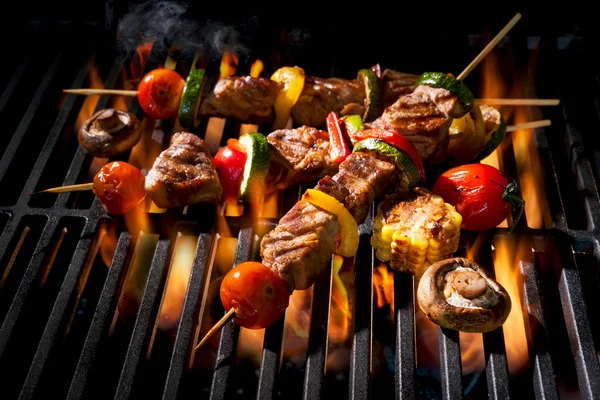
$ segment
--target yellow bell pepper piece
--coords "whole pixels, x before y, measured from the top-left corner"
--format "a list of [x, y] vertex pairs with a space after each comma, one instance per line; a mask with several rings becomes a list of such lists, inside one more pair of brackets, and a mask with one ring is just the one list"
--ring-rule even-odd
[[305, 78], [304, 69], [297, 67], [282, 67], [276, 71], [271, 77], [271, 79], [277, 82], [284, 83], [284, 87], [278, 95], [275, 102], [275, 107], [276, 117], [272, 127], [274, 130], [285, 128], [291, 114], [291, 110], [299, 98], [302, 92], [304, 86]]
[[350, 212], [346, 209], [344, 205], [334, 198], [325, 193], [315, 189], [307, 189], [302, 199], [333, 214], [337, 215], [341, 228], [341, 240], [335, 252], [343, 257], [354, 257], [358, 249], [359, 239], [358, 224]]

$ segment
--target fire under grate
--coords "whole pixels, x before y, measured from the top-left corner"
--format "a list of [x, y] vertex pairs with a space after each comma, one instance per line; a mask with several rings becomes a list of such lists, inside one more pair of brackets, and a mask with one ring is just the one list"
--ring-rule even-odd
[[[547, 204], [539, 222], [529, 220], [534, 211], [527, 210], [527, 219], [510, 237], [504, 227], [478, 235], [463, 233], [460, 252], [499, 274], [500, 248], [511, 248], [514, 254], [519, 303], [513, 297], [513, 313], [521, 311], [526, 344], [517, 355], [507, 349], [508, 327], [480, 335], [483, 369], [472, 373], [463, 371], [462, 333], [435, 327], [437, 361], [423, 360], [421, 348], [424, 325], [416, 311], [413, 276], [393, 272], [393, 303], [378, 307], [378, 265], [369, 241], [372, 230], [372, 216], [360, 228], [361, 240], [354, 267], [350, 334], [342, 343], [345, 365], [330, 369], [333, 302], [334, 267], [329, 281], [319, 282], [313, 287], [302, 364], [284, 360], [286, 323], [282, 320], [265, 330], [256, 366], [240, 355], [240, 328], [230, 321], [213, 344], [194, 353], [193, 349], [205, 327], [223, 312], [214, 289], [222, 269], [246, 260], [259, 259], [258, 242], [297, 199], [300, 191], [281, 194], [272, 218], [254, 219], [249, 210], [238, 216], [225, 216], [208, 207], [192, 207], [112, 219], [90, 193], [30, 196], [31, 191], [89, 181], [91, 171], [104, 161], [91, 159], [77, 144], [76, 127], [82, 116], [109, 106], [123, 106], [143, 118], [136, 100], [103, 96], [94, 101], [60, 93], [63, 88], [89, 87], [99, 82], [106, 88], [130, 88], [131, 76], [166, 62], [151, 52], [143, 70], [134, 71], [139, 60], [115, 59], [112, 46], [96, 25], [60, 24], [49, 26], [32, 22], [21, 57], [1, 84], [0, 117], [7, 132], [0, 139], [0, 229], [0, 373], [4, 378], [2, 398], [58, 397], [75, 398], [207, 397], [212, 398], [317, 398], [321, 397], [378, 398], [521, 398], [600, 397], [600, 317], [588, 311], [600, 305], [598, 226], [600, 222], [598, 140], [600, 88], [595, 70], [576, 71], [590, 56], [581, 37], [541, 37], [515, 33], [502, 43], [497, 52], [514, 56], [515, 65], [534, 54], [540, 66], [534, 87], [539, 97], [561, 97], [561, 107], [543, 109], [544, 117], [552, 119], [552, 127], [525, 134], [533, 137], [545, 193], [540, 195]], [[330, 53], [330, 63], [311, 59], [309, 51], [293, 52], [279, 34], [265, 30], [264, 47], [256, 49], [250, 61], [240, 60], [236, 73], [247, 74], [253, 59], [263, 59], [267, 74], [281, 66], [299, 64], [316, 76], [352, 76], [357, 63], [340, 51]], [[183, 293], [178, 293], [180, 308], [172, 322], [163, 316], [180, 244], [192, 247]], [[153, 126], [145, 119], [146, 131], [142, 150], [114, 158], [125, 160], [166, 147], [174, 123]], [[486, 37], [470, 34], [464, 48], [443, 60], [440, 70], [457, 71], [481, 49]], [[503, 143], [497, 154], [504, 173], [523, 178], [517, 139]], [[386, 67], [417, 72], [433, 65], [430, 55], [407, 66], [395, 59]], [[217, 142], [222, 144], [239, 133], [241, 125], [227, 120]], [[512, 357], [526, 358], [526, 366], [515, 372], [509, 369]], [[190, 60], [178, 60], [176, 68], [185, 77]], [[210, 122], [204, 120], [195, 133], [204, 136]], [[441, 39], [451, 43], [464, 43], [452, 36]], [[218, 62], [210, 75], [216, 80]], [[153, 159], [140, 161], [150, 167]]]

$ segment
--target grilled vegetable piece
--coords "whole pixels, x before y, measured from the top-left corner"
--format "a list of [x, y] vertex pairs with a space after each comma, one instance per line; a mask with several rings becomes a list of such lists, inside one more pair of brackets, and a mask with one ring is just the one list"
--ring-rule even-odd
[[450, 258], [433, 264], [427, 270], [420, 280], [417, 291], [417, 300], [420, 308], [431, 321], [445, 328], [468, 332], [487, 332], [498, 328], [506, 321], [511, 309], [511, 300], [505, 289], [497, 282], [482, 268], [472, 261], [464, 258]]
[[469, 112], [461, 118], [454, 119], [449, 129], [449, 134], [451, 138], [448, 148], [448, 153], [456, 163], [461, 164], [470, 163], [484, 147], [487, 139], [485, 124], [480, 107], [478, 105], [474, 105]]
[[92, 115], [81, 127], [78, 133], [78, 139], [80, 146], [94, 157], [104, 157], [108, 158], [131, 149], [138, 143], [142, 135], [141, 124], [138, 118], [134, 115], [128, 112], [112, 108], [108, 108], [99, 111]]
[[307, 189], [302, 199], [331, 213], [337, 215], [341, 230], [341, 240], [336, 249], [336, 253], [345, 257], [353, 257], [357, 251], [359, 242], [358, 227], [356, 220], [354, 218], [341, 202], [326, 193], [316, 189]]
[[371, 121], [378, 117], [380, 100], [379, 89], [379, 81], [375, 72], [370, 69], [361, 69], [358, 73], [357, 79], [363, 83], [365, 87], [366, 98], [365, 101], [365, 112], [363, 116], [363, 121]]
[[444, 202], [440, 196], [433, 195], [425, 188], [415, 188], [409, 191], [392, 195], [385, 200], [378, 206], [371, 243], [376, 250], [376, 257], [381, 261], [390, 263], [390, 267], [397, 270], [410, 272], [420, 276], [430, 264], [449, 257], [457, 250], [460, 236], [460, 229], [462, 218], [453, 206]]
[[186, 80], [185, 86], [183, 90], [179, 112], [179, 121], [182, 126], [189, 129], [196, 128], [200, 123], [198, 111], [205, 81], [205, 69], [197, 69], [193, 65]]
[[468, 87], [461, 81], [444, 73], [438, 72], [424, 72], [416, 83], [416, 85], [425, 85], [437, 88], [442, 88], [447, 90], [457, 96], [461, 107], [456, 107], [452, 116], [454, 118], [460, 118], [469, 112], [474, 103], [474, 96]]
[[486, 135], [485, 144], [481, 151], [477, 154], [473, 160], [473, 162], [478, 162], [492, 153], [504, 139], [506, 132], [506, 123], [499, 110], [492, 106], [486, 105], [481, 105], [480, 107], [484, 122]]
[[243, 135], [239, 139], [239, 143], [245, 148], [247, 156], [242, 179], [240, 186], [240, 198], [245, 202], [257, 204], [265, 193], [266, 177], [269, 169], [270, 155], [268, 143], [264, 135], [257, 133], [248, 133]]
[[282, 67], [276, 71], [271, 77], [271, 80], [284, 84], [284, 88], [279, 93], [275, 102], [275, 109], [276, 117], [272, 127], [275, 130], [285, 128], [290, 117], [290, 114], [293, 107], [302, 93], [305, 81], [304, 69], [297, 67]]
[[340, 163], [345, 160], [351, 151], [346, 138], [347, 137], [345, 123], [337, 117], [336, 113], [332, 112], [327, 116], [327, 130], [328, 128], [330, 146], [329, 149], [329, 155], [331, 162]]

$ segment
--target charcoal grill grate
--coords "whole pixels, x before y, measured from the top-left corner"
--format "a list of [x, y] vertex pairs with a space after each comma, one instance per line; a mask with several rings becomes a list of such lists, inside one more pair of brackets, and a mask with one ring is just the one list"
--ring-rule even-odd
[[[5, 150], [0, 163], [0, 189], [7, 193], [0, 206], [0, 317], [0, 373], [7, 379], [6, 396], [28, 398], [51, 394], [71, 398], [115, 396], [119, 398], [147, 396], [169, 398], [198, 393], [212, 399], [247, 396], [236, 383], [248, 371], [237, 366], [239, 327], [230, 321], [222, 330], [213, 372], [191, 368], [192, 349], [199, 336], [198, 312], [207, 313], [205, 288], [212, 272], [216, 240], [215, 220], [206, 218], [207, 210], [191, 208], [186, 215], [178, 211], [152, 215], [153, 231], [159, 232], [138, 310], [131, 325], [121, 327], [115, 322], [142, 234], [129, 233], [121, 226], [111, 267], [102, 274], [93, 273], [100, 263], [99, 246], [106, 228], [119, 224], [107, 216], [96, 199], [87, 207], [72, 207], [76, 200], [68, 193], [36, 200], [28, 194], [51, 183], [69, 185], [83, 180], [92, 160], [76, 144], [72, 126], [84, 100], [67, 95], [58, 110], [55, 106], [61, 87], [85, 87], [93, 61], [104, 68], [106, 88], [118, 87], [122, 83], [123, 59], [104, 66], [102, 60], [112, 60], [110, 43], [91, 48], [87, 39], [98, 32], [95, 26], [60, 25], [58, 29], [31, 24], [32, 42], [48, 35], [48, 64], [36, 66], [31, 53], [26, 53], [0, 95], [0, 120], [13, 120], [14, 133], [1, 141]], [[598, 126], [598, 113], [583, 116], [577, 111], [583, 100], [566, 78], [559, 83], [564, 106], [550, 113], [554, 127], [537, 136], [539, 153], [545, 165], [545, 180], [553, 224], [549, 229], [530, 229], [523, 224], [517, 233], [532, 249], [531, 259], [520, 262], [531, 367], [526, 377], [511, 384], [502, 329], [482, 335], [487, 368], [482, 390], [492, 398], [524, 397], [559, 398], [559, 384], [571, 386], [573, 378], [583, 398], [600, 398], [600, 369], [598, 365], [598, 317], [586, 312], [599, 301], [588, 293], [598, 289], [600, 203], [595, 183], [599, 176], [590, 163], [588, 126]], [[349, 373], [345, 383], [348, 397], [355, 399], [384, 396], [410, 399], [425, 396], [416, 363], [414, 277], [394, 272], [395, 366], [388, 379], [374, 376], [372, 369], [374, 330], [373, 273], [376, 263], [369, 240], [373, 227], [372, 214], [360, 228], [360, 249], [356, 259], [355, 299]], [[331, 280], [315, 284], [312, 304], [327, 305], [312, 308], [306, 365], [301, 379], [287, 378], [280, 364], [285, 322], [280, 321], [265, 331], [261, 363], [251, 395], [259, 398], [288, 397], [317, 398], [338, 393], [336, 384], [325, 374], [331, 298]], [[156, 318], [162, 299], [176, 237], [173, 232], [191, 232], [199, 237], [180, 319], [170, 352], [159, 368], [153, 369], [152, 346], [157, 345]], [[450, 399], [468, 397], [461, 364], [459, 332], [439, 328], [438, 337], [440, 357], [440, 397]], [[247, 214], [226, 219], [238, 240], [233, 264], [258, 258], [259, 237], [275, 226], [276, 220], [254, 221]], [[76, 314], [84, 308], [84, 292], [91, 280], [102, 279], [86, 326], [78, 321]], [[503, 228], [485, 237], [478, 261], [493, 266], [492, 238], [507, 235]], [[578, 43], [566, 49], [544, 49], [552, 62], [580, 54]], [[576, 372], [571, 376], [556, 362], [559, 354], [569, 354]], [[516, 162], [509, 144], [503, 166], [510, 173], [516, 173]], [[30, 103], [15, 105], [16, 92], [25, 90], [32, 95]], [[330, 71], [341, 73], [343, 56], [334, 52]], [[27, 156], [25, 145], [45, 137], [45, 143]], [[53, 174], [53, 163], [68, 155], [62, 171]], [[240, 127], [228, 121], [223, 141]], [[38, 299], [46, 299], [45, 312], [34, 312]], [[109, 97], [100, 97], [96, 110], [109, 106]], [[130, 112], [143, 116], [135, 100], [129, 106]], [[587, 105], [599, 103], [596, 92], [586, 98]], [[152, 54], [145, 71], [157, 66], [156, 55]], [[166, 219], [175, 228], [164, 233], [161, 223]], [[36, 127], [48, 126], [48, 134], [32, 132]], [[49, 261], [53, 254], [69, 268]], [[19, 174], [26, 160], [34, 165]], [[43, 286], [44, 277], [59, 284]], [[569, 341], [571, 353], [560, 349]], [[574, 188], [580, 198], [569, 200]], [[32, 314], [42, 318], [32, 325]], [[581, 283], [580, 274], [591, 281]], [[577, 74], [564, 74], [578, 80]], [[561, 313], [548, 307], [560, 307]]]

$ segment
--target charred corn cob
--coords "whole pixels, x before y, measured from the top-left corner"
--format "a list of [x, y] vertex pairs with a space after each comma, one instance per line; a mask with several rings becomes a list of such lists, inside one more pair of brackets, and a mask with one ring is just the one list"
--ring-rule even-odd
[[371, 239], [371, 244], [376, 250], [376, 256], [380, 261], [389, 262], [391, 268], [402, 271], [408, 271], [420, 276], [430, 264], [448, 258], [457, 250], [459, 242], [462, 217], [453, 206], [447, 203], [439, 196], [431, 194], [426, 188], [415, 188], [407, 192], [394, 194], [379, 205], [377, 211], [374, 224], [374, 233]]

